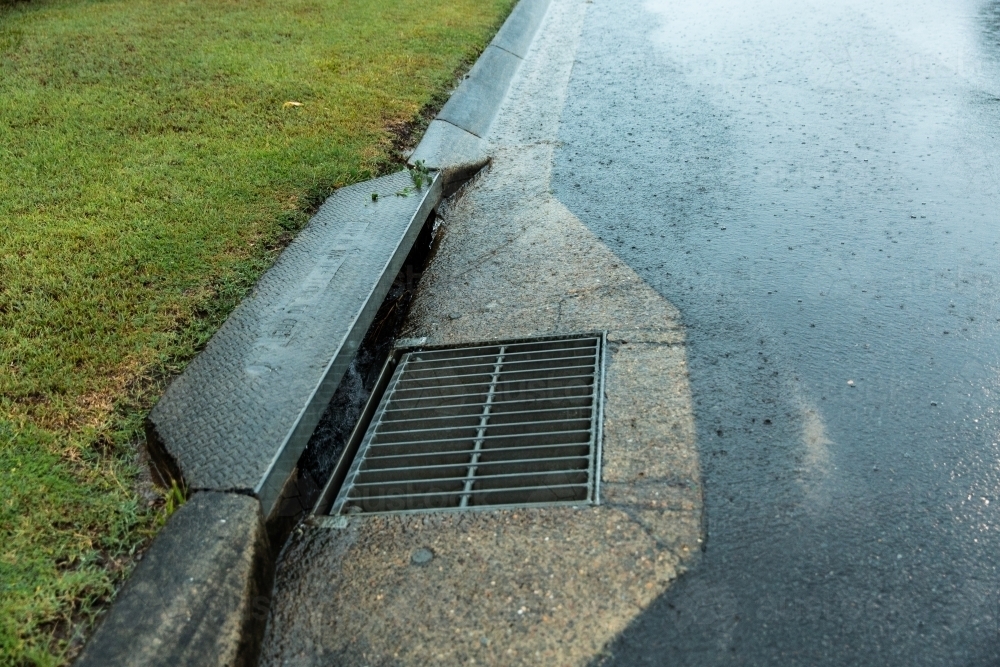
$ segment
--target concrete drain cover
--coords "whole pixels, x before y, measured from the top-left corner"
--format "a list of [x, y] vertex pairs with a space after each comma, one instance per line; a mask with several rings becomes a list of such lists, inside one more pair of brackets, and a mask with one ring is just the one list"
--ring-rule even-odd
[[590, 504], [598, 502], [605, 338], [602, 333], [441, 348], [419, 348], [402, 352], [329, 514], [418, 512], [546, 504]]

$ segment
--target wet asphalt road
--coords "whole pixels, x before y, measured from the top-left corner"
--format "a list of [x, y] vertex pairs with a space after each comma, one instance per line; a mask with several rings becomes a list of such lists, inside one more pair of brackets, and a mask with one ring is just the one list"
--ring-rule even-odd
[[807, 664], [1000, 665], [1000, 521], [1000, 112], [1000, 2], [929, 0], [859, 2], [596, 0], [590, 6], [563, 116], [553, 186], [558, 197], [652, 286], [681, 309], [689, 338], [689, 361], [705, 493], [707, 546], [697, 565], [639, 617], [613, 646], [609, 664]]

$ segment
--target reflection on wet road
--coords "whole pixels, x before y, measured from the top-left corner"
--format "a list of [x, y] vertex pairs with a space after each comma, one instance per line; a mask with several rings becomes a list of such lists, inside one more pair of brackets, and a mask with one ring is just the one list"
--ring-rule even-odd
[[829, 3], [653, 0], [593, 0], [563, 113], [554, 179], [555, 194], [615, 252], [682, 312], [689, 335], [689, 361], [705, 487], [708, 541], [700, 563], [636, 621], [612, 648], [614, 664], [996, 664], [1000, 657], [1000, 521], [1000, 272], [1000, 2], [933, 0]]

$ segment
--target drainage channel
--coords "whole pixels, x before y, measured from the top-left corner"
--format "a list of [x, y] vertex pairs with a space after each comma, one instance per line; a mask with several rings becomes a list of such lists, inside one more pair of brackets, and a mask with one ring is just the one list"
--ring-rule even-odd
[[599, 485], [605, 337], [602, 332], [441, 347], [418, 346], [396, 350], [388, 359], [376, 388], [316, 508], [319, 515], [404, 513], [545, 505], [585, 505], [599, 502]]
[[291, 530], [311, 510], [317, 517], [519, 507], [531, 505], [587, 505], [600, 503], [599, 481], [606, 335], [602, 332], [542, 337], [445, 347], [424, 345], [424, 341], [397, 341], [420, 277], [434, 252], [436, 212], [429, 216], [306, 447], [267, 527], [272, 546], [279, 550]]
[[427, 219], [367, 332], [354, 358], [321, 418], [298, 462], [293, 479], [286, 486], [274, 516], [268, 526], [269, 538], [276, 549], [280, 549], [293, 526], [313, 508], [341, 455], [373, 392], [377, 392], [380, 373], [394, 349], [394, 344], [406, 319], [415, 289], [426, 266], [433, 254], [436, 240], [434, 231], [438, 215], [433, 211]]

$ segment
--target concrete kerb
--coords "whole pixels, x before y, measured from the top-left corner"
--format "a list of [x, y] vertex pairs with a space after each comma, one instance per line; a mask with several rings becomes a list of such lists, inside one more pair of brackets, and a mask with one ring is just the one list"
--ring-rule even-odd
[[406, 169], [396, 173], [340, 189], [330, 197], [256, 285], [252, 293], [234, 310], [206, 347], [170, 385], [147, 419], [147, 440], [155, 459], [170, 458], [188, 489], [210, 491], [237, 491], [259, 497], [265, 516], [271, 515], [280, 495], [318, 421], [355, 354], [418, 235], [441, 196], [440, 177], [418, 190]]
[[487, 164], [489, 157], [484, 139], [534, 38], [549, 5], [549, 0], [521, 0], [461, 84], [429, 126], [425, 135], [410, 158], [410, 164], [421, 163], [428, 168], [441, 171], [444, 181], [444, 195], [449, 196]]
[[238, 493], [197, 493], [175, 513], [149, 549], [116, 600], [112, 612], [91, 638], [76, 664], [83, 667], [184, 665], [201, 666], [233, 665], [249, 667], [256, 664], [268, 608], [273, 576], [273, 560], [258, 500]]

